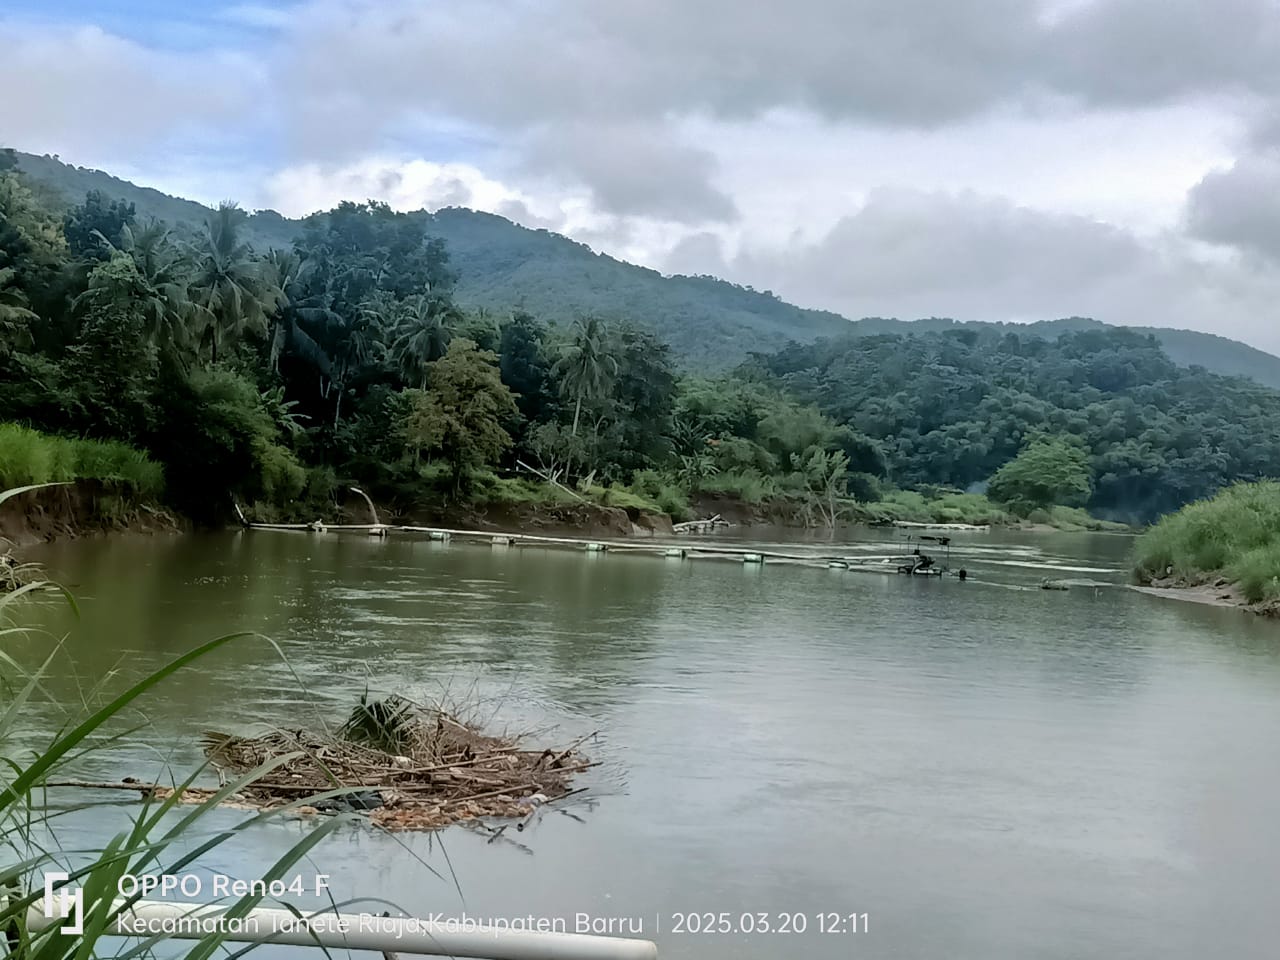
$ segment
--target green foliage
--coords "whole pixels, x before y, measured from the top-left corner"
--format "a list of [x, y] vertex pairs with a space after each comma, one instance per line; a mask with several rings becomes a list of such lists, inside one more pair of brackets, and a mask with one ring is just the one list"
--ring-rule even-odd
[[380, 700], [370, 698], [366, 690], [339, 731], [339, 735], [345, 740], [370, 746], [388, 753], [400, 753], [406, 746], [412, 730], [412, 703], [395, 694]]
[[198, 517], [217, 515], [229, 507], [228, 493], [247, 501], [262, 499], [279, 504], [298, 496], [305, 484], [307, 475], [292, 452], [279, 444], [279, 430], [255, 385], [240, 375], [218, 368], [193, 372], [189, 379], [171, 384], [169, 412], [155, 442], [169, 468], [171, 481], [184, 509]]
[[[1097, 321], [1074, 317], [1038, 323], [961, 323], [945, 319], [902, 321], [877, 318], [850, 321], [833, 313], [796, 307], [769, 293], [703, 276], [668, 276], [596, 253], [588, 246], [549, 232], [521, 227], [497, 215], [452, 207], [433, 213], [396, 214], [447, 247], [449, 255], [435, 270], [458, 275], [452, 294], [463, 308], [485, 308], [499, 315], [518, 308], [560, 326], [583, 314], [635, 317], [666, 342], [689, 369], [721, 371], [745, 359], [750, 350], [779, 350], [789, 342], [828, 337], [971, 333], [995, 341], [1010, 331], [1020, 338], [1054, 341], [1062, 334], [1107, 329]], [[73, 205], [93, 189], [136, 206], [140, 219], [151, 217], [174, 224], [200, 226], [211, 211], [202, 205], [137, 186], [102, 172], [63, 164], [53, 157], [17, 154], [23, 172]], [[1280, 359], [1244, 344], [1206, 333], [1138, 326], [1140, 334], [1155, 336], [1172, 361], [1184, 366], [1200, 365], [1222, 375], [1249, 377], [1280, 390]], [[288, 249], [305, 226], [331, 216], [321, 214], [300, 223], [268, 209], [246, 219], [245, 233], [257, 250]]]
[[532, 423], [545, 421], [553, 411], [554, 401], [550, 364], [544, 346], [547, 335], [546, 327], [526, 312], [517, 312], [506, 322], [501, 325], [498, 351], [500, 372], [503, 381], [515, 394], [522, 417]]
[[1148, 581], [1169, 576], [1197, 584], [1221, 575], [1236, 582], [1250, 602], [1280, 599], [1280, 481], [1234, 484], [1211, 499], [1196, 502], [1161, 520], [1137, 540], [1134, 551], [1134, 571], [1139, 580]]
[[79, 480], [97, 480], [126, 490], [130, 495], [152, 501], [162, 494], [164, 487], [164, 469], [141, 451], [119, 442], [105, 442], [78, 438], [74, 439], [48, 435], [18, 424], [0, 423], [0, 489], [26, 485]]
[[707, 495], [735, 498], [747, 504], [760, 504], [779, 495], [780, 491], [776, 478], [763, 475], [753, 470], [726, 471], [704, 479], [699, 486], [699, 492]]
[[[1095, 522], [1062, 510], [1077, 503], [1102, 516], [1147, 519], [1209, 494], [1228, 481], [1280, 474], [1280, 393], [1173, 364], [1153, 338], [1075, 318], [1027, 327], [868, 319], [855, 324], [790, 307], [770, 295], [701, 278], [663, 278], [595, 255], [565, 240], [467, 211], [401, 214], [380, 203], [348, 203], [295, 224], [270, 211], [250, 217], [229, 203], [212, 211], [42, 158], [18, 158], [66, 197], [70, 213], [9, 164], [0, 173], [0, 410], [46, 431], [125, 440], [166, 464], [174, 504], [211, 520], [226, 515], [232, 494], [267, 511], [327, 510], [329, 497], [307, 481], [307, 468], [405, 503], [506, 495], [492, 474], [524, 461], [569, 484], [585, 476], [611, 490], [646, 469], [668, 479], [647, 497], [680, 513], [689, 494], [739, 496], [752, 504], [779, 497], [820, 521], [878, 499], [891, 484], [918, 489], [924, 503], [903, 505], [887, 493], [882, 508], [949, 518], [1005, 514], [985, 500], [954, 499], [985, 484], [1012, 510], [1075, 526]], [[486, 357], [479, 404], [464, 402], [465, 389], [430, 374], [460, 341]], [[677, 363], [699, 358], [704, 370], [720, 369], [750, 346], [765, 349], [821, 333], [849, 335], [753, 356], [730, 377], [677, 379]], [[1030, 441], [1044, 436], [1080, 438], [1078, 453]], [[134, 224], [134, 213], [172, 222]]]
[[63, 233], [72, 256], [88, 259], [104, 259], [109, 255], [111, 247], [120, 245], [122, 231], [133, 223], [135, 216], [135, 206], [127, 201], [109, 199], [101, 190], [91, 190], [86, 194], [83, 202], [69, 210], [63, 220]]
[[827, 451], [814, 445], [803, 454], [791, 454], [793, 470], [802, 477], [806, 493], [805, 504], [808, 509], [816, 512], [826, 527], [834, 527], [842, 512], [841, 500], [847, 493], [847, 477], [850, 463], [848, 455], [841, 451]]
[[581, 501], [564, 489], [555, 485], [523, 478], [503, 478], [486, 471], [478, 471], [472, 476], [473, 490], [473, 503], [482, 506], [490, 504], [511, 507], [524, 507], [550, 505], [572, 505]]
[[876, 501], [881, 498], [883, 491], [882, 485], [876, 476], [866, 473], [854, 471], [849, 474], [847, 480], [848, 495], [861, 502]]
[[444, 357], [427, 364], [429, 391], [415, 391], [404, 431], [409, 448], [440, 456], [450, 467], [454, 494], [461, 493], [468, 473], [492, 465], [512, 444], [511, 438], [503, 424], [519, 416], [513, 395], [501, 380], [495, 353], [479, 350], [473, 341], [460, 338], [451, 342]]
[[1006, 328], [977, 327], [952, 330], [943, 323], [941, 332], [912, 336], [852, 336], [756, 357], [744, 372], [819, 408], [825, 415], [879, 442], [893, 481], [905, 486], [936, 482], [967, 490], [983, 482], [1016, 456], [1028, 438], [1043, 434], [1076, 436], [1083, 443], [1095, 481], [1086, 505], [1092, 513], [1127, 520], [1146, 520], [1208, 495], [1233, 478], [1255, 478], [1280, 473], [1280, 394], [1251, 383], [1175, 366], [1154, 339], [1125, 329], [1099, 328], [1065, 333], [1054, 342]]
[[220, 349], [231, 346], [247, 332], [266, 333], [268, 316], [273, 312], [282, 293], [271, 281], [270, 273], [252, 255], [251, 248], [242, 235], [246, 214], [233, 203], [223, 203], [208, 218], [202, 235], [194, 250], [194, 273], [191, 286], [192, 299], [200, 311], [201, 324], [200, 343], [215, 363]]
[[651, 469], [635, 471], [629, 488], [644, 497], [677, 522], [690, 519], [692, 514], [685, 489], [680, 486], [670, 474]]
[[570, 340], [564, 345], [553, 371], [559, 382], [561, 395], [573, 403], [574, 412], [571, 430], [572, 435], [577, 436], [583, 403], [602, 399], [618, 372], [618, 360], [611, 352], [607, 339], [607, 331], [602, 321], [596, 317], [576, 319]]
[[1015, 512], [1025, 514], [1035, 509], [1043, 509], [1056, 504], [1072, 505], [1084, 502], [1091, 492], [1091, 471], [1087, 454], [1080, 446], [1063, 437], [1042, 437], [1033, 439], [1012, 461], [1000, 468], [990, 480], [987, 493], [991, 499], [1008, 505]]

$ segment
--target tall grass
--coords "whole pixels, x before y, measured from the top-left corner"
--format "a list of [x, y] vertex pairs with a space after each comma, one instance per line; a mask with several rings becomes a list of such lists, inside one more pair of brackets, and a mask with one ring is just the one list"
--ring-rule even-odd
[[96, 480], [126, 488], [130, 493], [144, 499], [155, 499], [164, 491], [163, 468], [141, 451], [121, 442], [52, 436], [14, 423], [0, 423], [0, 489], [24, 485], [89, 480]]
[[753, 470], [726, 471], [701, 479], [698, 485], [699, 492], [706, 495], [732, 497], [736, 498], [747, 504], [760, 504], [780, 494], [778, 483], [773, 477], [763, 475]]
[[[247, 828], [324, 797], [350, 791], [337, 789], [282, 808], [249, 816], [232, 827], [209, 831], [205, 818], [226, 799], [293, 757], [280, 758], [228, 783], [201, 804], [179, 805], [182, 790], [192, 785], [202, 771], [196, 770], [164, 801], [147, 800], [100, 849], [75, 851], [78, 859], [69, 862], [60, 851], [52, 816], [44, 806], [45, 785], [73, 758], [81, 758], [111, 742], [110, 725], [171, 676], [239, 638], [236, 634], [213, 640], [181, 656], [95, 708], [88, 706], [34, 754], [20, 746], [19, 721], [24, 711], [44, 694], [43, 682], [61, 652], [56, 643], [44, 661], [28, 666], [4, 651], [8, 641], [35, 633], [14, 623], [17, 606], [51, 585], [37, 582], [0, 598], [0, 740], [0, 892], [12, 892], [0, 904], [0, 954], [30, 960], [70, 960], [105, 955], [97, 948], [116, 922], [140, 897], [119, 897], [119, 881], [127, 875], [178, 874]], [[27, 915], [43, 898], [43, 874], [50, 869], [70, 873], [67, 883], [83, 889], [83, 934], [70, 934], [54, 928], [36, 932], [27, 927]], [[323, 821], [289, 849], [260, 879], [275, 880], [305, 857], [317, 843], [349, 818], [341, 817]], [[212, 932], [186, 950], [185, 957], [205, 960], [221, 950], [226, 939], [224, 932]], [[227, 916], [244, 916], [264, 899], [260, 894], [249, 894], [227, 905]], [[120, 956], [143, 955], [164, 936], [158, 935]], [[113, 803], [104, 810], [120, 809]]]
[[1235, 484], [1213, 498], [1193, 503], [1166, 517], [1141, 536], [1134, 547], [1134, 575], [1144, 581], [1170, 576], [1196, 583], [1219, 575], [1235, 582], [1250, 602], [1280, 599], [1280, 481]]

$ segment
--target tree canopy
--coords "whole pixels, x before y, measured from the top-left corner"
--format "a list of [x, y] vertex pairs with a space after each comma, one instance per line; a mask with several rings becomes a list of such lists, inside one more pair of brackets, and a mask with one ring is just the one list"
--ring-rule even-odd
[[832, 523], [851, 503], [905, 490], [982, 491], [1022, 512], [1054, 504], [1083, 504], [1096, 513], [1129, 520], [1149, 520], [1230, 483], [1280, 474], [1280, 394], [1250, 381], [1177, 366], [1153, 337], [1122, 329], [1068, 329], [1055, 339], [1007, 328], [941, 327], [923, 335], [853, 335], [753, 354], [734, 371], [713, 376], [691, 374], [658, 330], [673, 322], [619, 299], [613, 311], [497, 312], [465, 305], [457, 294], [466, 277], [429, 216], [399, 213], [380, 203], [345, 203], [294, 226], [291, 238], [266, 248], [254, 244], [253, 220], [232, 203], [223, 205], [196, 227], [139, 217], [133, 205], [96, 193], [62, 207], [0, 152], [0, 411], [43, 431], [137, 444], [164, 465], [174, 503], [196, 516], [220, 516], [235, 495], [268, 514], [311, 512], [354, 483], [408, 508], [444, 496], [456, 501], [492, 495], [529, 466], [584, 489], [626, 490], [680, 512], [693, 497], [790, 498], [813, 522]]

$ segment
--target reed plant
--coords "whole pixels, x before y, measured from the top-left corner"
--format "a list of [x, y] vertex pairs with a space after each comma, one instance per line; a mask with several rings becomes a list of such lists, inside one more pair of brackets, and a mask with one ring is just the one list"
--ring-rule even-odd
[[[146, 799], [134, 813], [121, 819], [118, 831], [91, 850], [67, 850], [57, 841], [55, 816], [47, 802], [48, 782], [64, 773], [67, 765], [110, 746], [122, 735], [112, 730], [157, 687], [169, 678], [229, 644], [248, 641], [248, 635], [236, 634], [216, 638], [182, 655], [117, 694], [109, 695], [106, 679], [88, 693], [88, 706], [74, 713], [35, 751], [26, 747], [30, 735], [19, 724], [25, 713], [46, 696], [44, 683], [63, 653], [57, 638], [23, 625], [20, 608], [41, 594], [60, 596], [73, 613], [78, 613], [73, 597], [51, 583], [39, 580], [0, 596], [0, 895], [0, 956], [21, 960], [80, 960], [109, 954], [122, 958], [147, 955], [165, 936], [161, 934], [119, 946], [112, 925], [141, 898], [141, 892], [122, 898], [120, 881], [128, 876], [182, 873], [225, 842], [268, 820], [285, 816], [298, 807], [350, 792], [344, 788], [299, 799], [295, 804], [250, 815], [232, 827], [210, 828], [209, 818], [222, 802], [295, 757], [281, 756], [225, 784], [201, 803], [180, 803], [184, 792], [205, 772], [200, 768], [178, 783], [164, 799]], [[34, 931], [28, 924], [29, 915], [42, 904], [44, 872], [55, 870], [69, 874], [64, 884], [81, 888], [83, 899], [83, 933], [70, 933], [57, 926]], [[348, 816], [323, 819], [274, 863], [259, 880], [280, 880]], [[184, 955], [191, 960], [205, 960], [223, 949], [227, 936], [226, 923], [190, 945]], [[245, 917], [266, 898], [262, 892], [253, 892], [222, 905], [228, 918]], [[43, 659], [31, 664], [12, 651], [31, 648], [33, 636], [49, 640]], [[119, 805], [103, 805], [104, 816], [119, 816]], [[25, 489], [21, 488], [0, 494], [0, 503]]]

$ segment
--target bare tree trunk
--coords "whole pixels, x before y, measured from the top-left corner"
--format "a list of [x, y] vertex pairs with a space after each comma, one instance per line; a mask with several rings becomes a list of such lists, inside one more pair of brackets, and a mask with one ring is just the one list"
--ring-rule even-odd
[[578, 429], [582, 403], [582, 395], [579, 393], [575, 406], [575, 412], [570, 435], [575, 437]]

